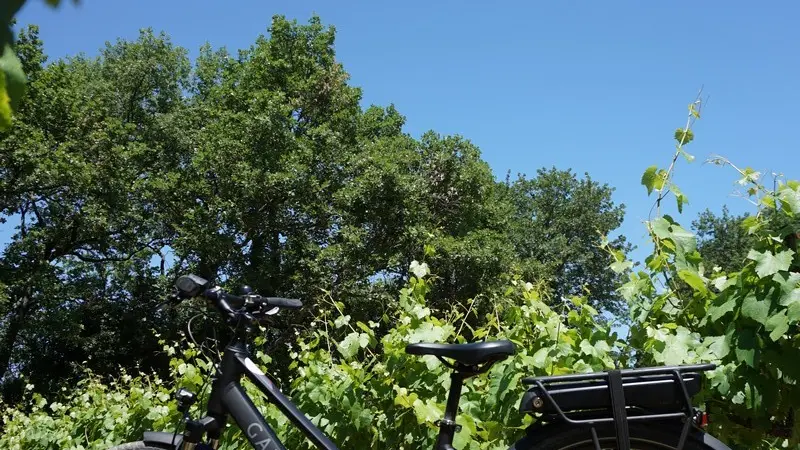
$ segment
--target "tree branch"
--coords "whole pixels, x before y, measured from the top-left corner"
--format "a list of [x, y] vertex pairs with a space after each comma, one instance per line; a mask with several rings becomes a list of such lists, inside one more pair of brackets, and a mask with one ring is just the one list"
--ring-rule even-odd
[[68, 253], [68, 255], [73, 256], [84, 262], [94, 263], [113, 262], [123, 262], [128, 261], [146, 249], [153, 249], [152, 245], [156, 241], [152, 241], [144, 245], [130, 254], [123, 256], [107, 256], [107, 255], [99, 257], [92, 256], [80, 253], [82, 251], [86, 252], [91, 250], [79, 248], [72, 252]]

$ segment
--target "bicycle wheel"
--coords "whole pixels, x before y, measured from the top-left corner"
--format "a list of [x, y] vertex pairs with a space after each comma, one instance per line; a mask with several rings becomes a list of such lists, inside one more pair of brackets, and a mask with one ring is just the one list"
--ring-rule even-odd
[[109, 449], [110, 450], [164, 450], [164, 448], [149, 446], [144, 443], [145, 442], [139, 441], [131, 442], [120, 444], [116, 446]]
[[[546, 427], [531, 431], [512, 446], [509, 450], [595, 450], [590, 429], [565, 426], [557, 426], [553, 428]], [[679, 427], [639, 424], [629, 423], [629, 430], [631, 450], [676, 450], [681, 431]], [[602, 450], [617, 450], [615, 430], [610, 426], [598, 426], [596, 429]], [[720, 447], [711, 447], [703, 442], [704, 433], [691, 431], [683, 450], [716, 450]]]

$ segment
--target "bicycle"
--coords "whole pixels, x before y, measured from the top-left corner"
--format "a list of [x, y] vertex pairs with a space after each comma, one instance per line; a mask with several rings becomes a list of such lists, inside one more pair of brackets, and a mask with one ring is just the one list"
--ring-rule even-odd
[[[702, 426], [707, 420], [707, 415], [692, 407], [691, 398], [700, 391], [702, 371], [714, 369], [714, 364], [617, 370], [599, 373], [526, 378], [522, 381], [531, 386], [524, 394], [520, 406], [521, 413], [538, 415], [538, 419], [513, 446], [510, 450], [602, 450], [610, 448], [648, 450], [662, 449], [685, 450], [731, 450], [727, 446], [702, 430]], [[226, 348], [212, 382], [212, 389], [206, 406], [207, 416], [197, 420], [185, 418], [184, 433], [146, 431], [141, 441], [122, 444], [110, 450], [216, 450], [230, 415], [255, 450], [287, 450], [239, 383], [245, 375], [320, 450], [338, 450], [336, 446], [287, 398], [250, 358], [247, 346], [248, 332], [256, 322], [281, 310], [302, 308], [301, 300], [262, 296], [250, 293], [239, 296], [227, 293], [198, 276], [186, 275], [176, 281], [177, 300], [198, 297], [206, 298], [234, 326], [235, 338]], [[516, 353], [511, 341], [498, 340], [462, 344], [417, 343], [406, 346], [407, 353], [415, 355], [434, 355], [451, 369], [451, 383], [443, 418], [435, 423], [439, 428], [435, 450], [455, 450], [452, 443], [459, 426], [455, 423], [463, 380], [487, 371], [492, 365]], [[176, 395], [179, 409], [186, 417], [197, 396], [181, 388]]]

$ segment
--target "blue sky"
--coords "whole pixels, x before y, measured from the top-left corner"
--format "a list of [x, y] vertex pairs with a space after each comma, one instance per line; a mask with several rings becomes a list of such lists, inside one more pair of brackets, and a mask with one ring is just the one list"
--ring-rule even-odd
[[[352, 83], [363, 88], [365, 105], [394, 103], [407, 118], [407, 131], [416, 136], [429, 129], [446, 134], [461, 134], [475, 142], [499, 178], [509, 170], [531, 174], [541, 167], [570, 168], [616, 187], [615, 201], [627, 204], [627, 218], [620, 231], [635, 243], [643, 243], [643, 225], [653, 200], [640, 184], [641, 174], [648, 165], [667, 166], [673, 150], [672, 133], [685, 122], [687, 108], [701, 86], [710, 99], [696, 128], [696, 140], [687, 149], [698, 157], [690, 166], [681, 161], [675, 179], [690, 201], [681, 220], [687, 224], [706, 206], [718, 212], [725, 203], [736, 213], [750, 209], [744, 200], [732, 197], [736, 175], [731, 169], [701, 164], [712, 153], [763, 172], [782, 171], [790, 178], [800, 178], [800, 165], [789, 155], [798, 154], [800, 104], [798, 44], [800, 3], [776, 0], [764, 8], [753, 2], [696, 2], [590, 1], [504, 2], [410, 1], [399, 2], [251, 1], [222, 2], [177, 0], [82, 1], [77, 8], [67, 1], [55, 12], [39, 0], [29, 0], [19, 16], [19, 22], [39, 24], [46, 51], [52, 59], [80, 52], [93, 54], [109, 40], [137, 37], [139, 27], [164, 31], [194, 56], [203, 42], [235, 49], [248, 47], [266, 30], [274, 13], [305, 21], [314, 13], [337, 28], [336, 53], [352, 77]], [[0, 234], [7, 239], [7, 224]]]

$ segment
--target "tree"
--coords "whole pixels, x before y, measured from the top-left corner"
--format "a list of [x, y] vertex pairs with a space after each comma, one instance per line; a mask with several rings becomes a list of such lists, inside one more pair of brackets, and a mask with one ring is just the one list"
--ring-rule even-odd
[[[31, 78], [30, 88], [22, 100], [14, 126], [0, 138], [0, 213], [19, 220], [17, 231], [0, 259], [0, 279], [6, 286], [8, 300], [2, 313], [2, 340], [0, 344], [0, 373], [12, 379], [18, 370], [31, 374], [25, 364], [40, 356], [24, 343], [45, 343], [42, 337], [57, 327], [37, 328], [44, 321], [63, 321], [67, 330], [71, 322], [81, 322], [74, 314], [90, 311], [94, 298], [107, 296], [106, 286], [113, 284], [112, 265], [136, 260], [141, 268], [163, 245], [161, 224], [153, 220], [150, 190], [152, 161], [161, 150], [155, 140], [162, 116], [181, 103], [181, 81], [189, 73], [185, 52], [146, 31], [136, 43], [120, 43], [107, 47], [97, 61], [77, 57], [42, 67], [45, 59], [35, 26], [22, 31], [16, 49]], [[137, 270], [118, 273], [129, 287]], [[118, 294], [138, 300], [133, 291], [117, 290]], [[53, 371], [42, 371], [43, 376], [52, 376]]]
[[[0, 131], [5, 131], [11, 126], [12, 112], [16, 111], [23, 95], [26, 83], [26, 72], [21, 65], [14, 48], [14, 36], [11, 28], [15, 22], [14, 17], [24, 4], [26, 0], [5, 0], [0, 6]], [[50, 6], [57, 7], [62, 0], [45, 0]], [[73, 0], [74, 4], [78, 4], [78, 0]]]
[[[621, 225], [625, 210], [624, 205], [617, 205], [612, 201], [613, 187], [593, 181], [587, 173], [583, 179], [578, 179], [572, 170], [539, 169], [536, 177], [528, 179], [523, 175], [513, 182], [507, 181], [507, 195], [514, 207], [510, 234], [522, 273], [526, 279], [546, 279], [554, 294], [558, 296], [578, 295], [587, 290], [593, 303], [619, 315], [623, 306], [615, 290], [620, 280], [620, 276], [606, 269], [613, 260], [600, 246], [603, 238]], [[618, 236], [609, 243], [624, 254], [631, 249], [624, 236]]]
[[717, 216], [708, 209], [700, 213], [696, 220], [692, 222], [692, 228], [696, 233], [698, 241], [697, 247], [705, 262], [707, 270], [711, 270], [715, 267], [719, 267], [723, 272], [731, 272], [740, 270], [747, 262], [747, 252], [752, 248], [756, 238], [746, 230], [743, 224], [744, 220], [751, 216], [747, 213], [737, 216], [730, 214], [728, 207], [723, 207], [721, 215]]
[[393, 106], [360, 108], [361, 91], [348, 83], [349, 76], [334, 55], [334, 30], [315, 17], [304, 25], [275, 16], [268, 34], [234, 57], [226, 50], [204, 45], [194, 65], [167, 37], [145, 29], [135, 41], [120, 40], [105, 47], [97, 58], [74, 57], [44, 65], [45, 58], [35, 28], [22, 31], [15, 49], [30, 81], [11, 129], [0, 135], [0, 212], [21, 224], [0, 258], [0, 280], [8, 294], [1, 313], [0, 369], [9, 383], [20, 376], [53, 378], [35, 384], [55, 388], [60, 379], [78, 376], [77, 360], [101, 374], [114, 374], [117, 367], [162, 366], [151, 326], [168, 338], [186, 323], [187, 309], [159, 310], [157, 306], [177, 275], [194, 272], [232, 289], [246, 283], [262, 294], [302, 297], [309, 309], [281, 317], [270, 327], [274, 358], [280, 358], [293, 331], [288, 321], [305, 321], [318, 304], [336, 301], [346, 304], [354, 317], [377, 321], [395, 304], [398, 290], [408, 282], [410, 262], [423, 259], [439, 277], [430, 296], [432, 308], [448, 311], [452, 305], [468, 305], [474, 296], [483, 299], [468, 320], [482, 322], [493, 296], [512, 272], [547, 281], [560, 294], [579, 292], [584, 284], [597, 291], [595, 302], [612, 306], [605, 288], [608, 255], [595, 253], [601, 236], [619, 226], [622, 210], [610, 200], [611, 188], [558, 171], [541, 171], [535, 179], [499, 184], [476, 146], [462, 136], [443, 136], [431, 131], [417, 139], [403, 132], [404, 118]]

